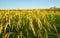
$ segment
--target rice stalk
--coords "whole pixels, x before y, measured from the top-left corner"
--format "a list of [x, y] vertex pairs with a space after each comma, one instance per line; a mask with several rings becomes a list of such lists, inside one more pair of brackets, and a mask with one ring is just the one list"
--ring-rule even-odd
[[30, 19], [30, 23], [29, 24], [33, 32], [33, 33], [35, 37], [36, 35], [33, 24], [32, 23], [32, 19]]

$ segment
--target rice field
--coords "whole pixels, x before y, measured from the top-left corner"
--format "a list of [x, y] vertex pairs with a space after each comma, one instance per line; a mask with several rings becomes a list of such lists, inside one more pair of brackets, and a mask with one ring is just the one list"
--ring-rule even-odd
[[60, 38], [60, 9], [33, 9], [31, 10], [0, 10], [0, 38]]

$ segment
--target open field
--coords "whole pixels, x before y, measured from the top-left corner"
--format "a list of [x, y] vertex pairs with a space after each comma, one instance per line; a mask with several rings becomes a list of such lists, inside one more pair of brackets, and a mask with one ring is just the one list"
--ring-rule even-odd
[[0, 38], [60, 38], [60, 9], [34, 9], [32, 10], [0, 10]]

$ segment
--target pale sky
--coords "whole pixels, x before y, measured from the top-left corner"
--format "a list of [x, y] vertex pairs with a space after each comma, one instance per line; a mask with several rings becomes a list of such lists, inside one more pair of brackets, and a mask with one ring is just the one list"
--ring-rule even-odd
[[40, 8], [49, 8], [54, 6], [59, 7], [60, 7], [60, 0], [0, 0], [0, 9], [27, 9]]

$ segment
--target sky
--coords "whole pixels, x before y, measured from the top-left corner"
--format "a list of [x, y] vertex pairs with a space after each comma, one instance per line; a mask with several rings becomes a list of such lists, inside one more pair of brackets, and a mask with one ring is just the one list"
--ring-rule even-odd
[[0, 9], [29, 9], [42, 8], [47, 8], [54, 7], [55, 6], [60, 8], [60, 0], [0, 0]]

